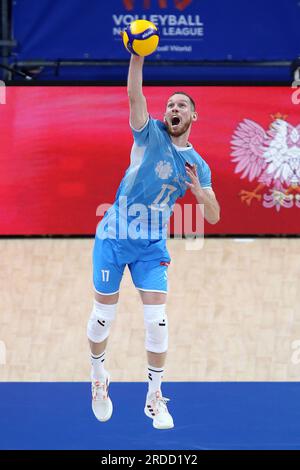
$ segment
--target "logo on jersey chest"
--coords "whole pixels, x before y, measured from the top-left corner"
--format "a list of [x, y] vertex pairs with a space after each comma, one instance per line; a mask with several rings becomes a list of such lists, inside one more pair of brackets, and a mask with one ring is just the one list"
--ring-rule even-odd
[[165, 180], [169, 178], [173, 173], [173, 169], [171, 163], [168, 162], [164, 160], [162, 160], [157, 163], [155, 170], [156, 175], [161, 179]]

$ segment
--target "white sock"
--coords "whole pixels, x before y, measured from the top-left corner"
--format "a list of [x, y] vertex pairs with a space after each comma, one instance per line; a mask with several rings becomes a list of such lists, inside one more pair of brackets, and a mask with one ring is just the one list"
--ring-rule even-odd
[[148, 367], [148, 393], [150, 394], [159, 391], [161, 391], [161, 384], [163, 376], [164, 368], [162, 367], [158, 368], [150, 365]]
[[106, 371], [104, 367], [105, 357], [105, 351], [98, 355], [91, 354], [92, 374], [92, 378], [96, 380], [98, 380], [106, 376]]

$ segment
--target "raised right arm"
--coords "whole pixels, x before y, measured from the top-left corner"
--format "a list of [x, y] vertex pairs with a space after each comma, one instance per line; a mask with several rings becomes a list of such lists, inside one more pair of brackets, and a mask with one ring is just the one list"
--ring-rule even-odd
[[145, 96], [144, 97], [142, 88], [143, 76], [143, 68], [144, 58], [139, 56], [131, 55], [128, 75], [127, 88], [129, 100], [130, 112], [130, 125], [136, 130], [141, 129], [145, 124], [148, 118], [147, 104]]

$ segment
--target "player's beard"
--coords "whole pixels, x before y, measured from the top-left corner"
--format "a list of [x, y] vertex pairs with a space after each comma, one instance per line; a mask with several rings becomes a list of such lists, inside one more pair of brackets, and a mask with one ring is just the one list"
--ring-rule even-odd
[[189, 128], [192, 122], [192, 117], [190, 117], [189, 121], [188, 121], [183, 125], [181, 125], [181, 122], [178, 128], [179, 129], [174, 130], [171, 124], [170, 124], [166, 121], [165, 123], [167, 127], [167, 130], [170, 135], [174, 137], [179, 137], [185, 133]]

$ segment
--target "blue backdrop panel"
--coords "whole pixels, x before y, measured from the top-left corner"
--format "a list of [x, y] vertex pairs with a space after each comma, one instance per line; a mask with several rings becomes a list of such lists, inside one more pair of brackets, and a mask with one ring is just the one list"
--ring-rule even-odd
[[15, 52], [19, 60], [32, 59], [124, 59], [129, 57], [121, 43], [119, 33], [129, 22], [138, 17], [142, 17], [152, 20], [158, 25], [161, 32], [161, 39], [158, 51], [149, 59], [196, 60], [202, 59], [223, 60], [274, 60], [293, 59], [300, 55], [300, 4], [298, 0], [251, 0], [225, 0], [111, 0], [107, 2], [96, 0], [73, 0], [65, 2], [58, 0], [15, 0], [13, 9], [14, 21], [14, 35], [19, 44]]
[[[164, 82], [168, 84], [175, 83], [177, 84], [183, 81], [199, 85], [199, 82], [210, 81], [208, 82], [225, 81], [232, 83], [233, 81], [258, 83], [257, 81], [268, 83], [284, 82], [289, 85], [293, 80], [293, 76], [289, 67], [239, 67], [189, 66], [181, 67], [177, 66], [159, 67], [146, 63], [144, 70], [144, 82]], [[128, 66], [119, 66], [117, 64], [111, 67], [95, 67], [61, 66], [58, 73], [55, 67], [44, 67], [42, 71], [38, 74], [38, 80], [58, 80], [62, 81], [79, 80], [95, 80], [104, 81], [109, 84], [120, 83], [126, 83], [128, 72]], [[13, 80], [20, 80], [24, 81], [24, 78], [16, 75]]]
[[164, 394], [172, 398], [169, 408], [174, 417], [175, 429], [160, 431], [153, 428], [150, 419], [145, 416], [143, 412], [146, 385], [141, 383], [111, 383], [111, 396], [114, 403], [114, 413], [111, 420], [106, 423], [100, 423], [94, 418], [90, 406], [90, 383], [0, 383], [0, 449], [12, 450], [19, 449], [77, 449], [122, 450], [151, 449], [155, 450], [168, 449], [176, 450], [211, 449], [300, 449], [300, 410], [299, 405], [300, 383], [164, 383]]

